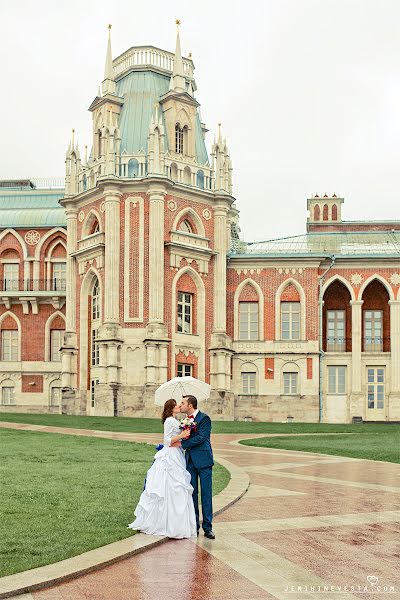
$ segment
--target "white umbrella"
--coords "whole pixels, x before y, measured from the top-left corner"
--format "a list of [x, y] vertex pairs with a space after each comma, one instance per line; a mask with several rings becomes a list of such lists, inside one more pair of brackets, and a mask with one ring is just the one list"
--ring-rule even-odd
[[155, 392], [155, 404], [162, 407], [168, 399], [174, 399], [178, 402], [180, 402], [184, 396], [191, 395], [195, 396], [199, 402], [208, 398], [211, 390], [211, 385], [190, 376], [186, 376], [182, 377], [176, 377], [161, 385]]

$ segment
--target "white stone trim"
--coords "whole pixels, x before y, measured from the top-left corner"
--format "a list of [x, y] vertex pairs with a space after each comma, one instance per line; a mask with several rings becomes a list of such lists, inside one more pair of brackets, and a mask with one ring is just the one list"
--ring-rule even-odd
[[26, 242], [24, 240], [20, 235], [20, 234], [13, 229], [12, 228], [8, 228], [6, 229], [0, 233], [0, 242], [7, 234], [11, 234], [17, 239], [21, 246], [21, 248], [23, 255], [23, 259], [26, 260], [28, 259], [28, 254]]
[[[144, 199], [140, 196], [133, 196], [125, 199], [125, 212], [124, 235], [125, 248], [124, 253], [124, 273], [123, 277], [124, 289], [124, 322], [130, 323], [143, 322], [143, 309], [144, 287]], [[138, 292], [138, 317], [129, 317], [129, 295], [130, 267], [129, 260], [131, 247], [130, 224], [130, 214], [131, 204], [138, 205], [139, 209], [139, 232], [138, 247], [139, 269]]]
[[[11, 361], [12, 362], [18, 362], [22, 360], [22, 355], [21, 351], [22, 347], [21, 332], [21, 323], [18, 317], [13, 313], [9, 310], [5, 311], [0, 317], [0, 331], [2, 330], [1, 326], [4, 319], [8, 316], [10, 316], [16, 321], [18, 330], [18, 356], [16, 361]], [[11, 362], [9, 361], [4, 361], [2, 360], [0, 364], [5, 364], [3, 363]], [[1, 339], [0, 342], [1, 344]]]
[[172, 283], [171, 320], [171, 374], [175, 375], [175, 362], [177, 349], [182, 348], [181, 335], [176, 330], [176, 300], [177, 284], [180, 278], [186, 273], [191, 276], [196, 286], [197, 294], [197, 313], [196, 317], [197, 321], [197, 335], [192, 335], [186, 334], [188, 338], [188, 351], [195, 352], [194, 344], [198, 342], [200, 352], [198, 360], [198, 379], [205, 380], [205, 290], [204, 283], [198, 272], [189, 266], [185, 266], [176, 273]]
[[63, 242], [67, 238], [67, 232], [66, 228], [57, 227], [50, 230], [43, 235], [40, 241], [37, 245], [35, 250], [34, 259], [35, 260], [39, 261], [40, 259], [40, 255], [41, 249], [43, 245], [49, 237], [58, 232], [61, 233], [65, 236], [65, 239], [63, 237]]
[[[259, 306], [258, 315], [259, 324], [258, 331], [258, 340], [263, 342], [264, 338], [264, 300], [263, 293], [259, 285], [255, 281], [250, 278], [247, 278], [239, 284], [235, 291], [234, 298], [234, 340], [239, 340], [239, 305], [240, 295], [245, 286], [248, 284], [252, 285], [256, 292], [258, 297], [258, 302]], [[256, 341], [254, 340], [248, 340], [251, 341]]]
[[184, 207], [175, 217], [172, 227], [172, 231], [177, 231], [177, 227], [180, 221], [183, 217], [187, 215], [192, 218], [196, 227], [198, 231], [197, 230], [196, 234], [204, 238], [206, 237], [205, 232], [204, 225], [201, 218], [198, 214], [193, 208], [189, 207]]
[[292, 283], [298, 291], [300, 296], [300, 341], [306, 339], [306, 299], [304, 290], [298, 281], [292, 278], [284, 280], [278, 288], [275, 295], [275, 340], [281, 340], [281, 296], [286, 287]]
[[102, 323], [103, 292], [103, 288], [101, 279], [97, 270], [94, 266], [89, 269], [83, 278], [80, 291], [80, 302], [79, 313], [80, 317], [79, 328], [79, 374], [80, 372], [79, 386], [83, 393], [87, 392], [86, 384], [87, 378], [88, 348], [89, 347], [87, 330], [88, 322], [88, 303], [87, 299], [89, 292], [93, 287], [95, 279], [98, 279], [100, 290], [100, 317], [99, 322]]
[[344, 284], [344, 285], [347, 289], [349, 292], [351, 297], [351, 301], [352, 301], [356, 300], [355, 293], [353, 288], [350, 283], [350, 282], [340, 275], [336, 274], [331, 277], [323, 284], [322, 291], [322, 296], [323, 296], [328, 288], [335, 280], [339, 281]]
[[[65, 324], [66, 320], [65, 316], [61, 311], [57, 311], [50, 315], [45, 324], [45, 352], [44, 361], [51, 361], [50, 351], [51, 353], [51, 343], [50, 336], [51, 324], [56, 316], [61, 316]], [[61, 367], [61, 359], [60, 361], [60, 369]]]
[[99, 224], [99, 226], [100, 232], [104, 232], [104, 229], [102, 221], [100, 214], [95, 207], [92, 207], [84, 218], [81, 231], [81, 239], [90, 235], [89, 230], [90, 225], [91, 226], [93, 214], [95, 216]]
[[388, 281], [378, 274], [374, 274], [364, 281], [364, 282], [361, 286], [359, 292], [359, 298], [362, 298], [363, 292], [364, 294], [365, 289], [368, 285], [370, 283], [374, 280], [378, 280], [379, 281], [383, 284], [387, 291], [389, 295], [389, 300], [395, 300], [395, 298], [393, 290], [390, 285]]

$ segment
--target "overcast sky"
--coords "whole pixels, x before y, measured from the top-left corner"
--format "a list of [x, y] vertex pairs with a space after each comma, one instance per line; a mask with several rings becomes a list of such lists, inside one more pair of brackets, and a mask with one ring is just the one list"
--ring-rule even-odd
[[0, 111], [2, 127], [0, 177], [64, 176], [65, 152], [73, 126], [81, 148], [91, 142], [91, 115], [87, 110], [103, 77], [108, 23], [112, 23], [113, 58], [134, 45], [150, 44], [172, 51], [175, 46], [175, 18], [181, 18], [182, 53], [192, 52], [202, 116], [208, 127], [208, 149], [220, 120], [230, 149], [234, 172], [234, 191], [241, 214], [241, 231], [247, 241], [301, 234], [305, 231], [307, 197], [316, 193], [341, 194], [345, 199], [343, 215], [346, 220], [369, 219], [400, 219], [400, 0], [200, 0], [139, 2], [131, 0], [21, 0], [13, 3], [0, 0], [2, 32], [0, 37], [1, 79]]

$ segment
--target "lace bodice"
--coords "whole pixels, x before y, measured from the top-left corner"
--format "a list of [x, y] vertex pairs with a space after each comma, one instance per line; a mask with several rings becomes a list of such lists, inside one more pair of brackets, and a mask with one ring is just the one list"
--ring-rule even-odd
[[171, 442], [172, 437], [176, 436], [181, 432], [178, 420], [171, 416], [166, 419], [164, 426], [164, 445], [169, 446]]

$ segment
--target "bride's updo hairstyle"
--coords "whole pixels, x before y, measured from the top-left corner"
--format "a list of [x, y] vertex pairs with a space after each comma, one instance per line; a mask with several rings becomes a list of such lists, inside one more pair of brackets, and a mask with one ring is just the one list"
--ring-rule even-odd
[[165, 402], [161, 420], [163, 424], [165, 424], [164, 423], [168, 417], [173, 416], [173, 410], [176, 406], [177, 402], [173, 399], [170, 399]]

